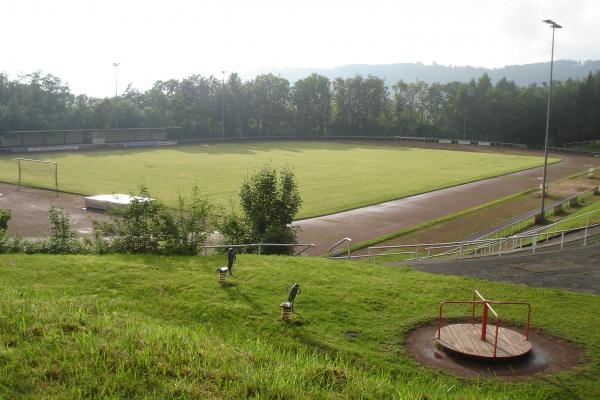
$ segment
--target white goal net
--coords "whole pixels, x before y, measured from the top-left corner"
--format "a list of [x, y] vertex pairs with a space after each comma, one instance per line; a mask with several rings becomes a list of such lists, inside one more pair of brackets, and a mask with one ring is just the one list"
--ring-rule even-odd
[[58, 166], [56, 161], [40, 160], [21, 158], [15, 159], [18, 163], [18, 188], [20, 189], [25, 186], [42, 188], [54, 190], [58, 196]]

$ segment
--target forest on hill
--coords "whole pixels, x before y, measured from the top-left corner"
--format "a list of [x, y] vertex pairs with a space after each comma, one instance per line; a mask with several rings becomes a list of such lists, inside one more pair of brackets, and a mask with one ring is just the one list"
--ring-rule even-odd
[[[441, 65], [434, 62], [429, 65], [421, 63], [369, 64], [354, 64], [338, 66], [331, 68], [289, 68], [267, 69], [241, 74], [243, 79], [251, 79], [260, 74], [272, 73], [287, 79], [292, 83], [309, 75], [315, 73], [334, 79], [338, 77], [349, 78], [359, 75], [365, 76], [372, 75], [384, 79], [388, 86], [401, 80], [407, 82], [424, 81], [430, 84], [434, 83], [465, 82], [478, 78], [484, 74], [488, 75], [494, 84], [504, 78], [514, 82], [520, 86], [526, 86], [532, 84], [542, 84], [549, 79], [550, 62], [544, 62], [506, 66], [495, 68]], [[593, 73], [600, 70], [600, 60], [588, 60], [583, 62], [562, 59], [554, 61], [554, 80], [581, 79], [586, 78], [590, 72]]]
[[[180, 139], [224, 137], [337, 135], [342, 136], [417, 136], [476, 139], [527, 144], [534, 147], [542, 144], [545, 131], [548, 88], [545, 84], [518, 85], [513, 81], [503, 78], [494, 83], [487, 73], [467, 82], [427, 83], [423, 81], [407, 82], [401, 80], [390, 86], [381, 78], [370, 75], [331, 79], [318, 74], [312, 74], [294, 82], [273, 74], [263, 74], [245, 82], [234, 72], [225, 80], [197, 75], [178, 80], [157, 81], [149, 90], [141, 91], [130, 86], [116, 98], [96, 98], [71, 93], [69, 86], [56, 76], [36, 72], [13, 79], [0, 73], [0, 132], [31, 130], [113, 128], [117, 122], [119, 127], [157, 127], [180, 126]], [[568, 142], [597, 139], [600, 135], [600, 70], [584, 78], [555, 81], [553, 87], [550, 141], [553, 146]]]

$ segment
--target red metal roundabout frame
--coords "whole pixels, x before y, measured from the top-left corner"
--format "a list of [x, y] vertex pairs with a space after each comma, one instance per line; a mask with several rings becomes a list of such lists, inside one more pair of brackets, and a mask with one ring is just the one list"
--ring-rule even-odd
[[[442, 301], [439, 306], [439, 313], [437, 331], [434, 341], [446, 350], [464, 356], [485, 359], [511, 359], [529, 354], [533, 346], [529, 340], [529, 332], [531, 316], [531, 306], [529, 302], [511, 301], [493, 301], [485, 299], [478, 291], [474, 289], [472, 301]], [[490, 305], [524, 305], [528, 307], [527, 322], [524, 335], [511, 329], [500, 326], [500, 319], [497, 312]], [[472, 304], [471, 323], [450, 324], [442, 327], [443, 315], [443, 307], [447, 304]], [[488, 310], [495, 315], [495, 328], [488, 325]], [[478, 305], [482, 305], [481, 323], [476, 323], [476, 310]]]

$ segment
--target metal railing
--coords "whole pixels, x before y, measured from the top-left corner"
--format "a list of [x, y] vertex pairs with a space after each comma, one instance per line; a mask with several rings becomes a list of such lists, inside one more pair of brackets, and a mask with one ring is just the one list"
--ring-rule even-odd
[[596, 143], [600, 143], [600, 139], [595, 140], [581, 141], [580, 141], [564, 143], [564, 148], [574, 147], [576, 146], [587, 145]]
[[[430, 243], [414, 244], [400, 245], [374, 246], [368, 247], [368, 256], [369, 261], [379, 256], [406, 255], [411, 256], [406, 261], [417, 261], [427, 258], [438, 257], [441, 255], [432, 254], [432, 250], [449, 249], [453, 250], [450, 252], [442, 252], [443, 255], [459, 254], [459, 260], [471, 250], [471, 246], [480, 245], [488, 245], [497, 243], [497, 239], [465, 241], [440, 243]], [[373, 251], [380, 250], [385, 250], [387, 249], [406, 249], [407, 251], [396, 252], [376, 253]], [[457, 252], [453, 251], [458, 248]]]
[[572, 221], [585, 219], [585, 224], [581, 226], [590, 226], [590, 219], [600, 214], [600, 209], [596, 210], [590, 211], [583, 214], [573, 216], [553, 223], [548, 225], [539, 227], [513, 236], [518, 237], [522, 235], [549, 232], [557, 232], [559, 226], [563, 225]]
[[600, 157], [600, 152], [596, 152], [587, 150], [579, 150], [568, 148], [567, 148], [548, 147], [549, 151], [560, 153], [564, 153], [581, 155], [595, 157]]
[[[531, 213], [524, 217], [505, 226], [500, 227], [482, 236], [477, 238], [477, 240], [495, 238], [506, 237], [517, 233], [530, 226], [534, 225], [538, 213], [537, 211]], [[567, 207], [572, 206], [586, 199], [591, 197], [600, 192], [600, 186], [598, 186], [556, 202], [545, 208], [545, 217], [549, 217], [555, 215]]]
[[344, 258], [349, 259], [352, 257], [351, 254], [351, 247], [352, 239], [347, 237], [340, 240], [330, 247], [327, 251], [327, 253], [329, 253], [335, 248], [344, 243], [346, 243], [347, 246], [346, 251], [346, 256], [342, 257], [334, 255], [329, 258]]
[[525, 144], [498, 142], [478, 139], [467, 139], [447, 138], [425, 137], [403, 136], [393, 136], [394, 144], [401, 142], [416, 142], [429, 143], [452, 144], [483, 146], [496, 147], [505, 147], [521, 149], [525, 149], [528, 147]]
[[[484, 235], [473, 240], [485, 240], [506, 238], [520, 232], [528, 227], [535, 225], [538, 212], [533, 212], [524, 217], [505, 226], [503, 226]], [[549, 205], [545, 210], [545, 217], [549, 217], [555, 215], [566, 207], [575, 205], [588, 198], [593, 196], [600, 191], [600, 186], [598, 186]], [[450, 249], [445, 252], [451, 254], [456, 253], [456, 249]], [[589, 225], [589, 220], [585, 223]], [[564, 220], [557, 223], [567, 221]], [[539, 228], [544, 229], [545, 227]]]
[[[378, 257], [388, 257], [398, 255], [409, 255], [401, 261], [419, 263], [420, 261], [436, 259], [463, 259], [467, 257], [480, 256], [500, 255], [522, 251], [530, 251], [533, 255], [540, 247], [540, 242], [545, 242], [550, 246], [560, 245], [560, 250], [564, 249], [566, 235], [583, 231], [583, 236], [574, 238], [570, 243], [582, 240], [583, 246], [587, 246], [591, 229], [600, 228], [600, 223], [594, 223], [567, 229], [516, 235], [504, 238], [442, 243], [395, 245], [389, 246], [372, 246], [368, 248], [369, 261], [373, 261]], [[379, 250], [391, 250], [393, 249], [401, 250], [396, 252], [375, 252]], [[553, 239], [560, 237], [560, 243], [549, 243]], [[445, 251], [435, 253], [437, 249]]]
[[298, 256], [300, 255], [309, 249], [313, 249], [317, 246], [314, 244], [291, 244], [269, 243], [257, 243], [255, 244], [240, 244], [208, 245], [202, 246], [204, 255], [208, 255], [208, 251], [211, 249], [236, 248], [243, 248], [258, 247], [258, 255], [262, 254], [263, 248], [266, 247], [292, 247], [290, 248], [303, 247], [300, 251], [294, 253], [294, 256]]

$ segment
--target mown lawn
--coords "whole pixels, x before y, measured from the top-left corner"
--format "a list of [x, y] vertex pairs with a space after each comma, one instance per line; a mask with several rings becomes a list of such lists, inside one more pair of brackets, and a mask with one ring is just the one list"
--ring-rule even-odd
[[[129, 193], [142, 183], [146, 184], [154, 195], [174, 206], [178, 193], [188, 191], [195, 183], [210, 198], [228, 207], [232, 203], [237, 204], [237, 192], [247, 172], [252, 172], [268, 162], [277, 167], [288, 165], [295, 170], [304, 204], [298, 218], [327, 214], [385, 201], [538, 166], [544, 162], [541, 157], [469, 152], [317, 142], [266, 142], [260, 143], [184, 146], [179, 147], [61, 153], [53, 153], [36, 156], [58, 162], [59, 190], [84, 194]], [[50, 187], [54, 184], [53, 171], [33, 171], [34, 166], [28, 165], [21, 176], [26, 185]], [[0, 156], [0, 181], [17, 182], [17, 164], [12, 156]]]
[[[599, 296], [414, 272], [406, 268], [391, 268], [362, 263], [286, 257], [239, 256], [233, 285], [222, 289], [216, 282], [215, 268], [224, 263], [223, 257], [83, 256], [0, 255], [0, 398], [174, 398], [231, 399], [251, 398], [272, 399], [392, 399], [597, 399], [600, 393], [600, 319], [594, 317], [600, 307]], [[489, 298], [522, 300], [533, 302], [533, 326], [569, 340], [585, 348], [589, 364], [559, 374], [509, 382], [492, 379], [464, 379], [420, 365], [411, 359], [402, 345], [410, 329], [435, 317], [439, 300], [468, 298], [473, 287], [482, 290]], [[279, 305], [286, 297], [285, 286], [296, 282], [301, 283], [302, 293], [297, 297], [295, 321], [287, 324], [279, 321]], [[508, 310], [499, 310], [509, 321], [522, 317]]]

